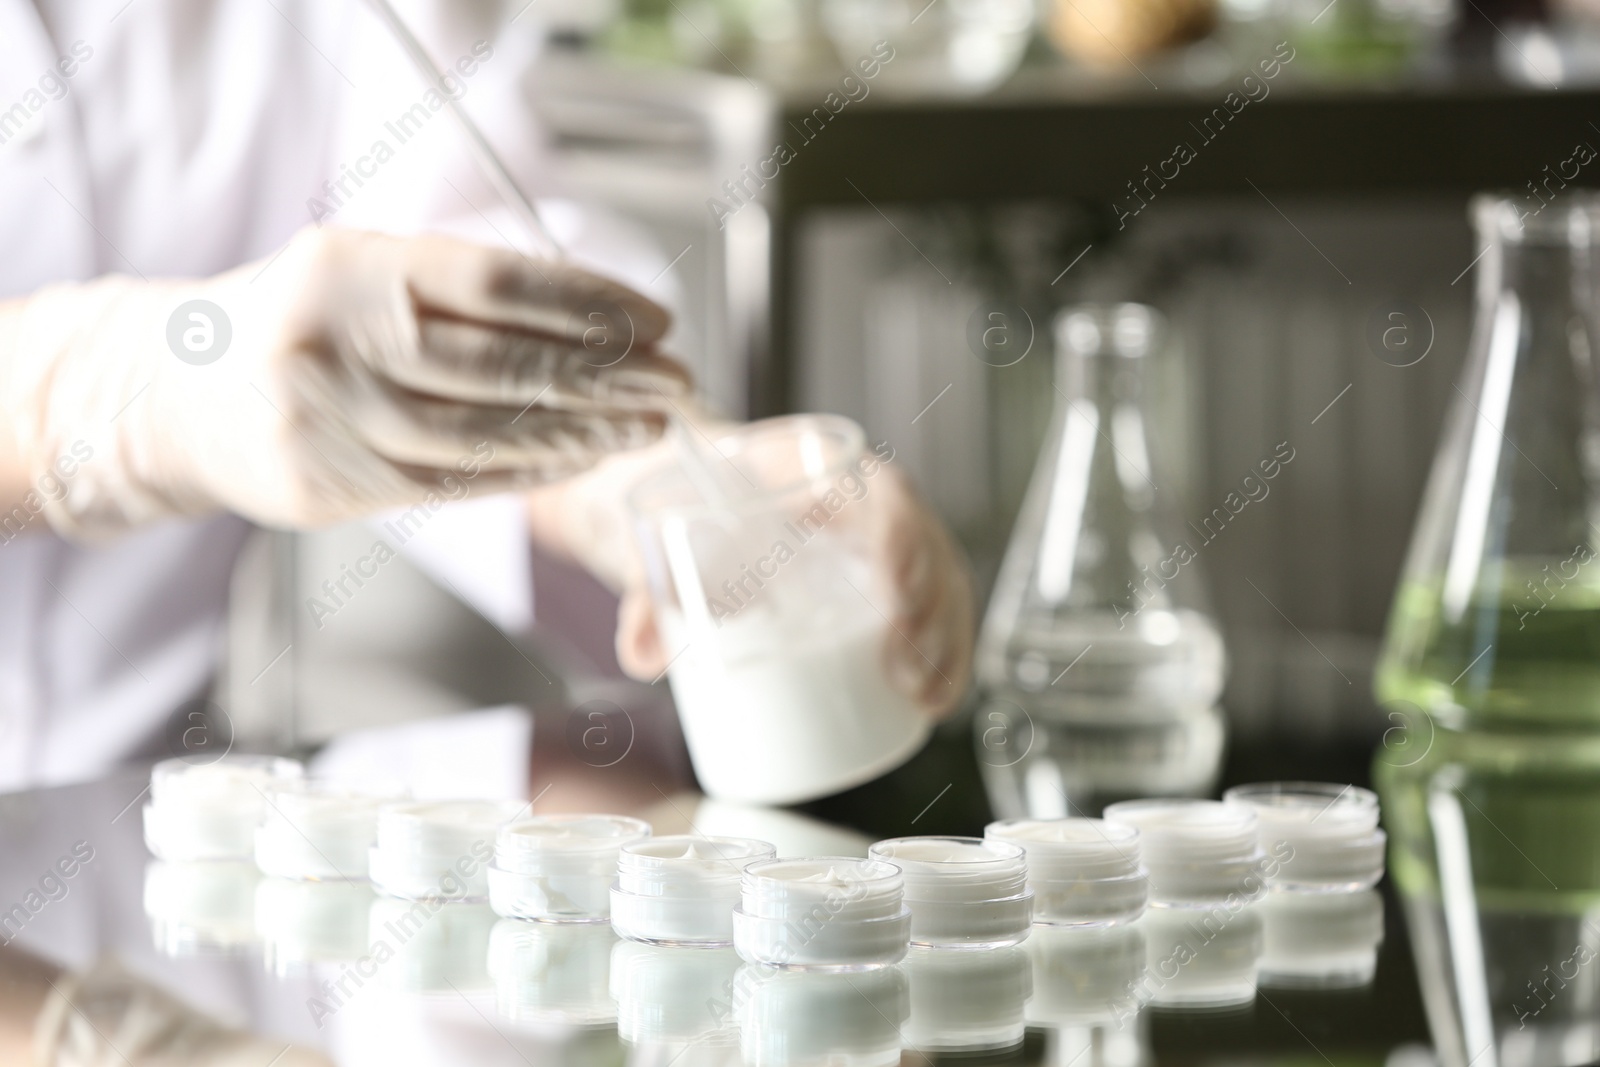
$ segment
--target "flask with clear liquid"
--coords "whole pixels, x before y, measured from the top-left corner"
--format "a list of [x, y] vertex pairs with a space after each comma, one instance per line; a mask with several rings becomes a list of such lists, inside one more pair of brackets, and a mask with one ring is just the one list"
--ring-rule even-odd
[[978, 753], [993, 807], [1001, 817], [1095, 814], [1107, 803], [1136, 796], [1198, 794], [1210, 790], [1219, 768], [1224, 730], [1218, 702], [1225, 671], [1224, 645], [1208, 613], [1197, 540], [1178, 518], [1175, 486], [1159, 487], [1152, 466], [1154, 424], [1146, 412], [1147, 364], [1165, 329], [1160, 313], [1139, 304], [1067, 307], [1056, 319], [1056, 409], [1002, 565], [979, 640], [977, 668], [982, 697], [975, 724]]
[[1600, 400], [1597, 244], [1600, 240], [1600, 197], [1571, 190], [1529, 216], [1519, 198], [1478, 197], [1471, 208], [1480, 248], [1474, 331], [1394, 603], [1375, 685], [1393, 723], [1373, 767], [1390, 832], [1392, 870], [1406, 908], [1440, 1062], [1448, 1067], [1588, 1063], [1600, 1058], [1600, 636]]

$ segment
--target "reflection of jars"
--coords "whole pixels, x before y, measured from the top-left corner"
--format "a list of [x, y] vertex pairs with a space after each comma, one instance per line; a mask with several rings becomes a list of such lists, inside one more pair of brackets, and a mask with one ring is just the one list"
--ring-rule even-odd
[[1049, 0], [1046, 7], [1045, 31], [1053, 45], [1062, 53], [1090, 64], [1111, 66], [1202, 38], [1211, 32], [1217, 20], [1216, 0]]

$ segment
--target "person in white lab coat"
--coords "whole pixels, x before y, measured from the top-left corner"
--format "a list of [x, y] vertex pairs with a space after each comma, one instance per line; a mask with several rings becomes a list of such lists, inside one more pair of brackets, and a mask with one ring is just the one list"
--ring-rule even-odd
[[[646, 295], [664, 260], [619, 227], [556, 203], [550, 215], [570, 256], [558, 264], [512, 248], [514, 229], [468, 164], [435, 90], [421, 82], [360, 0], [0, 0], [0, 435], [0, 789], [92, 776], [148, 742], [173, 708], [202, 691], [214, 671], [227, 583], [249, 524], [309, 528], [423, 500], [451, 478], [473, 478], [475, 493], [514, 488], [497, 520], [589, 568], [622, 596], [617, 658], [630, 673], [650, 679], [664, 666], [639, 574], [613, 531], [627, 460], [605, 461], [655, 440], [690, 384], [662, 347], [670, 316]], [[905, 647], [888, 649], [896, 679], [937, 715], [955, 704], [967, 679], [972, 624], [969, 584], [950, 538], [896, 475], [880, 498]], [[522, 180], [537, 185], [537, 147], [518, 83], [538, 51], [538, 33], [513, 5], [418, 2], [401, 5]], [[463, 542], [460, 566], [478, 558]]]

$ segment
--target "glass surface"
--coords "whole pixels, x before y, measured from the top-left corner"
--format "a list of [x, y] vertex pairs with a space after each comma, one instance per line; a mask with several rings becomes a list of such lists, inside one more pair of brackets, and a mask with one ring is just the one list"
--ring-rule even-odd
[[[1376, 896], [1341, 910], [1251, 908], [1233, 915], [1164, 917], [1159, 930], [1142, 922], [1106, 931], [1036, 927], [1021, 946], [981, 951], [916, 950], [900, 965], [844, 974], [766, 972], [744, 965], [728, 949], [648, 946], [619, 941], [607, 925], [569, 926], [500, 919], [481, 906], [379, 898], [358, 883], [279, 882], [230, 863], [175, 865], [153, 862], [140, 840], [136, 806], [147, 777], [134, 773], [99, 783], [0, 798], [0, 901], [15, 904], [0, 961], [0, 1004], [26, 1011], [0, 1013], [0, 1039], [52, 993], [112, 957], [120, 962], [115, 997], [95, 1008], [96, 1025], [137, 1065], [150, 1034], [106, 1022], [135, 1003], [148, 1019], [168, 995], [214, 1022], [164, 1064], [201, 1064], [225, 1046], [247, 1067], [336, 1063], [342, 1065], [781, 1064], [1020, 1064], [1381, 1063], [1426, 1039], [1404, 938], [1385, 928]], [[74, 855], [73, 874], [40, 880]], [[41, 976], [36, 958], [66, 970]]]
[[978, 644], [977, 671], [986, 699], [977, 717], [977, 742], [994, 806], [1001, 817], [1095, 814], [1107, 802], [1145, 795], [1203, 793], [1215, 781], [1222, 745], [1222, 722], [1216, 706], [1226, 669], [1222, 641], [1209, 615], [1200, 554], [1232, 517], [1222, 506], [1191, 530], [1178, 517], [1173, 489], [1158, 491], [1156, 426], [1146, 414], [1147, 362], [1162, 344], [1163, 320], [1153, 308], [1124, 305], [1067, 307], [1056, 320], [1056, 409], [1002, 565]]

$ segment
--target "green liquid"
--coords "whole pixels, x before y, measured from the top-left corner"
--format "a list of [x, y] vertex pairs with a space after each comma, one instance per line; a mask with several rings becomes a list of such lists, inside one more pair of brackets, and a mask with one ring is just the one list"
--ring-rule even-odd
[[1548, 602], [1542, 601], [1520, 583], [1506, 583], [1524, 594], [1499, 603], [1470, 604], [1457, 621], [1444, 618], [1438, 587], [1413, 584], [1400, 590], [1390, 624], [1387, 646], [1378, 671], [1378, 697], [1387, 706], [1407, 702], [1441, 722], [1460, 728], [1564, 731], [1574, 729], [1600, 731], [1600, 587], [1570, 583], [1556, 590], [1540, 589]]
[[1438, 897], [1438, 844], [1430, 821], [1429, 798], [1442, 791], [1453, 797], [1465, 830], [1477, 903], [1482, 909], [1570, 915], [1600, 905], [1600, 589], [1571, 582], [1537, 600], [1519, 581], [1523, 595], [1504, 603], [1472, 604], [1455, 623], [1443, 618], [1438, 587], [1410, 586], [1398, 596], [1376, 688], [1393, 724], [1375, 758], [1374, 771], [1391, 837], [1391, 868], [1398, 885], [1409, 894]]

